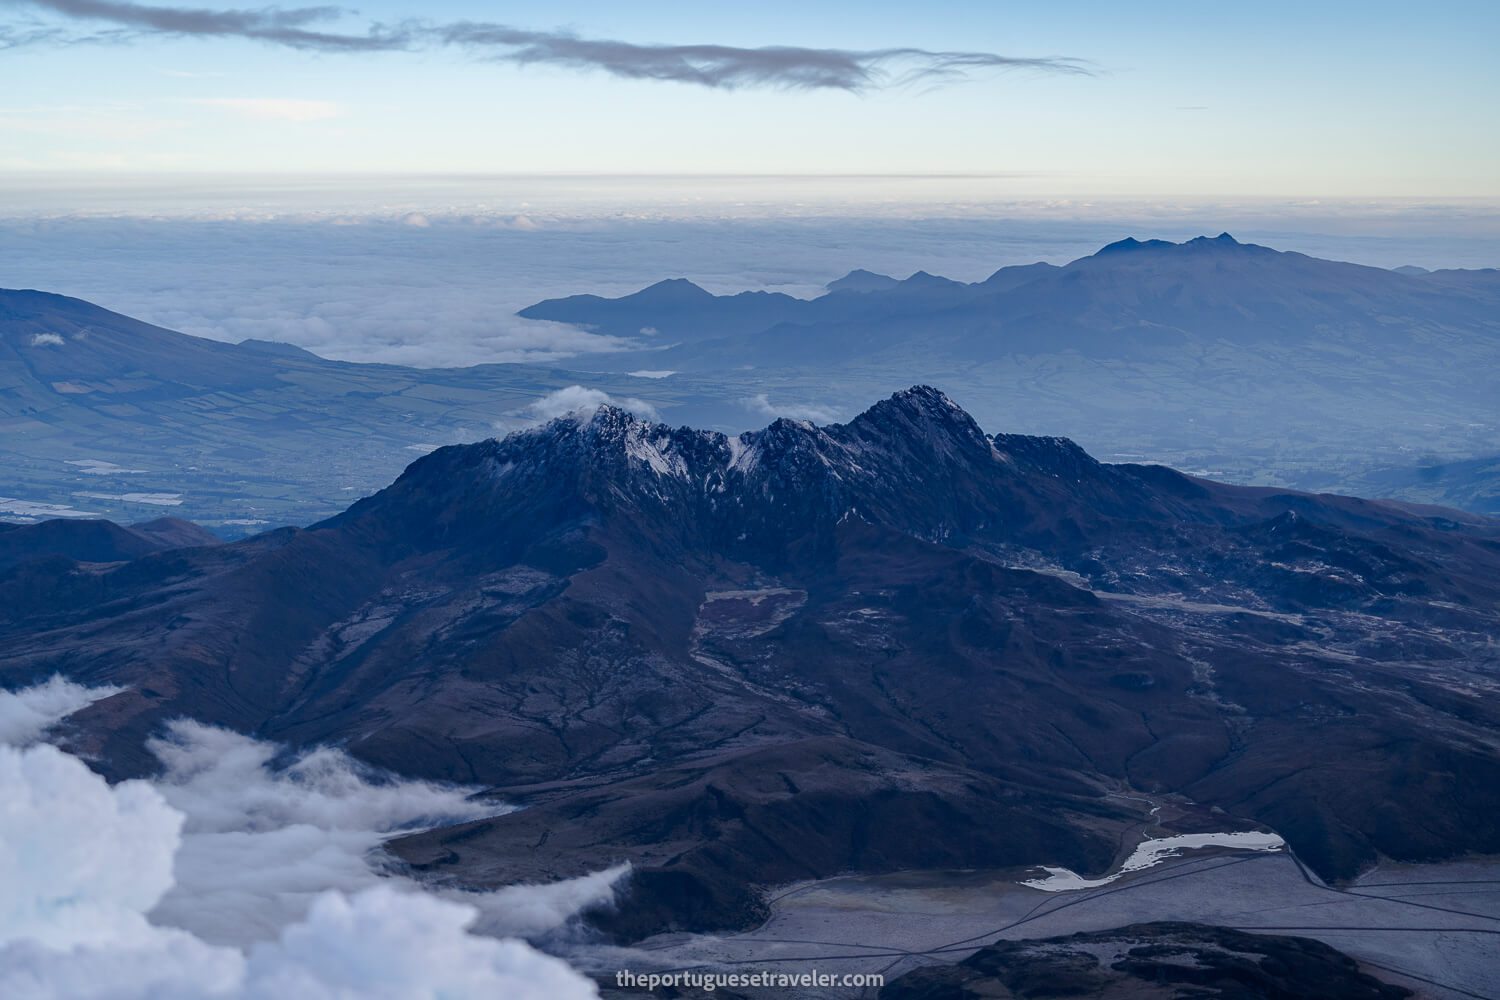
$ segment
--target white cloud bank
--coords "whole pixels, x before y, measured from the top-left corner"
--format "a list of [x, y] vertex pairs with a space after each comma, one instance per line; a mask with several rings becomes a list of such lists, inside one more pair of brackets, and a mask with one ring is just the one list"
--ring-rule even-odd
[[282, 927], [303, 917], [313, 899], [326, 888], [352, 892], [384, 882], [369, 864], [382, 842], [395, 835], [502, 814], [512, 807], [470, 800], [471, 789], [396, 778], [372, 772], [340, 750], [314, 749], [281, 768], [272, 767], [279, 747], [223, 729], [181, 719], [168, 724], [167, 735], [147, 744], [166, 769], [152, 784], [165, 800], [186, 819], [175, 868], [176, 884], [151, 913], [152, 920], [185, 929], [212, 943], [244, 946], [276, 936]]
[[604, 405], [613, 405], [647, 419], [655, 421], [660, 419], [659, 412], [649, 402], [633, 397], [613, 397], [601, 390], [573, 385], [549, 393], [529, 406], [528, 411], [535, 417], [544, 421], [581, 411], [591, 412]]
[[784, 417], [794, 420], [805, 420], [820, 424], [836, 423], [839, 414], [828, 407], [817, 404], [774, 404], [769, 401], [767, 394], [762, 393], [740, 399], [741, 404], [754, 413], [773, 418]]
[[[474, 803], [462, 789], [368, 773], [339, 750], [314, 750], [278, 771], [270, 766], [278, 748], [234, 733], [180, 721], [151, 746], [167, 768], [161, 779], [108, 784], [80, 761], [49, 745], [0, 746], [0, 936], [0, 996], [20, 1000], [462, 1000], [595, 997], [595, 985], [561, 962], [522, 943], [471, 934], [482, 909], [425, 893], [404, 879], [380, 879], [363, 860], [383, 837], [430, 821], [450, 821], [496, 810]], [[516, 887], [473, 897], [483, 903], [485, 925], [516, 924], [546, 929], [610, 892], [618, 871], [543, 887]], [[88, 689], [57, 679], [33, 689], [0, 693], [0, 713], [8, 736], [34, 740], [67, 714], [118, 689]], [[246, 951], [212, 939], [257, 939]]]
[[70, 682], [59, 676], [55, 676], [48, 682], [15, 692], [0, 692], [0, 745], [25, 746], [40, 739], [56, 723], [94, 702], [121, 692], [122, 688], [109, 686], [90, 688]]

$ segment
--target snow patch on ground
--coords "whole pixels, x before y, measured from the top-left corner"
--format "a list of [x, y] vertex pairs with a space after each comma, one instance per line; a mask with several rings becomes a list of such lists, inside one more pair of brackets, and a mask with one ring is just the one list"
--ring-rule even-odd
[[1284, 849], [1285, 843], [1281, 837], [1273, 833], [1249, 831], [1176, 835], [1164, 838], [1148, 839], [1139, 845], [1118, 871], [1098, 879], [1086, 879], [1066, 868], [1042, 866], [1042, 870], [1048, 873], [1046, 878], [1024, 880], [1020, 884], [1049, 892], [1094, 888], [1109, 884], [1125, 875], [1151, 867], [1165, 859], [1176, 856], [1184, 850], [1216, 846], [1239, 850], [1272, 852]]
[[126, 468], [105, 460], [89, 460], [67, 460], [66, 464], [76, 466], [81, 473], [89, 475], [104, 475], [137, 474], [144, 473], [148, 470]]
[[103, 516], [99, 513], [78, 510], [66, 505], [43, 503], [8, 497], [0, 497], [0, 514], [8, 513], [23, 517], [56, 518], [90, 518]]
[[137, 492], [118, 494], [112, 494], [93, 492], [75, 491], [73, 495], [92, 499], [109, 500], [158, 506], [178, 506], [182, 504], [182, 493], [151, 493]]

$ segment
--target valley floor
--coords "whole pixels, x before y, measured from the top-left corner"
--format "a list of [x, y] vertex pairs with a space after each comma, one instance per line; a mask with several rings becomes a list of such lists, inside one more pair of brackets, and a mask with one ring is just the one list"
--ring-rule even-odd
[[[752, 932], [729, 936], [661, 935], [629, 950], [569, 954], [569, 960], [608, 982], [619, 967], [635, 972], [694, 969], [733, 972], [883, 973], [887, 982], [917, 966], [959, 961], [983, 946], [1002, 939], [1042, 938], [1158, 920], [1192, 921], [1317, 939], [1356, 958], [1370, 974], [1413, 990], [1422, 1000], [1495, 1000], [1500, 991], [1500, 858], [1428, 865], [1385, 865], [1343, 888], [1327, 887], [1290, 853], [1245, 853], [1211, 849], [1190, 853], [1096, 889], [1057, 893], [1045, 892], [1019, 884], [1036, 870], [908, 873], [837, 878], [788, 886], [774, 899], [772, 919]], [[807, 997], [874, 997], [876, 990], [807, 990]], [[797, 997], [798, 991], [774, 990], [765, 996]]]

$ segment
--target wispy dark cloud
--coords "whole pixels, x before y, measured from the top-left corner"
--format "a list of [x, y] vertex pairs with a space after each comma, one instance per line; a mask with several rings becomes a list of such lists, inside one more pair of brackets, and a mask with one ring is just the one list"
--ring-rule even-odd
[[410, 48], [414, 30], [410, 25], [391, 29], [375, 24], [363, 35], [313, 30], [308, 26], [335, 19], [346, 12], [339, 7], [327, 6], [289, 9], [223, 10], [150, 6], [109, 0], [30, 0], [32, 6], [74, 18], [100, 21], [146, 33], [245, 38], [294, 48], [328, 51], [362, 51]]
[[619, 41], [582, 38], [569, 33], [532, 31], [496, 24], [462, 22], [436, 29], [443, 44], [460, 46], [491, 58], [521, 64], [548, 64], [586, 70], [600, 70], [619, 77], [683, 82], [715, 88], [772, 87], [795, 89], [840, 89], [854, 92], [944, 78], [955, 78], [976, 69], [1023, 69], [1080, 74], [1091, 72], [1083, 61], [1060, 58], [1014, 58], [991, 53], [938, 51], [907, 48], [859, 51], [781, 46], [750, 48], [715, 45], [644, 45]]
[[[708, 44], [662, 45], [584, 38], [566, 31], [539, 31], [486, 22], [431, 23], [412, 20], [393, 25], [372, 24], [362, 34], [316, 29], [350, 12], [333, 6], [220, 10], [151, 6], [113, 0], [8, 0], [76, 19], [108, 23], [115, 33], [94, 40], [121, 40], [148, 34], [249, 39], [298, 49], [333, 52], [390, 51], [432, 46], [457, 47], [480, 59], [526, 65], [542, 64], [587, 71], [601, 71], [620, 78], [671, 81], [727, 90], [756, 87], [791, 89], [836, 89], [852, 92], [957, 80], [976, 70], [1018, 70], [1087, 75], [1093, 72], [1087, 61], [1063, 57], [1023, 58], [984, 52], [938, 51], [899, 47], [865, 51], [785, 46], [750, 48]], [[10, 32], [0, 25], [0, 47], [66, 41], [54, 31]]]

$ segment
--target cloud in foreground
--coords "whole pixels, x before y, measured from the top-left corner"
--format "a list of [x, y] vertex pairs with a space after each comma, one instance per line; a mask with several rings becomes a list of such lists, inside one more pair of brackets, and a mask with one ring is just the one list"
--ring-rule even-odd
[[68, 681], [60, 676], [55, 676], [47, 682], [15, 692], [0, 692], [0, 744], [23, 746], [38, 740], [57, 722], [97, 701], [121, 692], [121, 688], [109, 686], [91, 688]]
[[[115, 0], [23, 0], [35, 7], [71, 18], [110, 24], [114, 30], [90, 40], [121, 40], [144, 34], [246, 39], [303, 50], [338, 52], [395, 51], [440, 46], [460, 48], [483, 60], [601, 71], [620, 78], [678, 82], [726, 90], [756, 87], [799, 90], [834, 89], [858, 93], [883, 88], [953, 81], [979, 70], [1018, 70], [1091, 75], [1088, 62], [1065, 57], [1016, 57], [976, 51], [934, 51], [908, 47], [862, 50], [776, 46], [753, 48], [709, 44], [665, 45], [585, 38], [567, 31], [543, 31], [474, 20], [439, 25], [413, 19], [393, 25], [371, 24], [363, 34], [318, 30], [312, 26], [344, 16], [348, 11], [333, 6], [216, 10], [145, 5]], [[53, 30], [21, 34], [0, 29], [8, 46], [54, 43], [69, 40]]]
[[[595, 985], [562, 963], [517, 940], [499, 940], [470, 933], [480, 909], [424, 893], [398, 880], [384, 880], [353, 891], [312, 892], [303, 915], [247, 951], [212, 943], [190, 930], [162, 926], [150, 918], [184, 878], [182, 854], [195, 826], [235, 827], [241, 836], [253, 836], [257, 824], [359, 826], [383, 815], [388, 823], [417, 809], [448, 809], [450, 794], [432, 786], [378, 789], [347, 771], [344, 759], [331, 750], [296, 762], [302, 770], [279, 789], [267, 782], [254, 740], [216, 731], [176, 735], [167, 756], [169, 779], [159, 784], [136, 780], [111, 786], [77, 759], [45, 743], [25, 749], [0, 744], [0, 916], [0, 997], [60, 1000], [348, 1000], [491, 1000], [495, 997], [569, 1000], [596, 997]], [[606, 887], [603, 874], [586, 886], [562, 884], [533, 900], [523, 886], [488, 901], [493, 909], [517, 909], [524, 924]], [[0, 692], [0, 707], [20, 702], [48, 725], [100, 690], [56, 685], [53, 691]], [[224, 777], [207, 752], [227, 749], [235, 760], [229, 767], [256, 787], [243, 802], [228, 790], [194, 791], [194, 777]], [[326, 848], [303, 859], [309, 869], [323, 865]], [[241, 888], [248, 892], [259, 872], [246, 866]], [[290, 786], [301, 782], [313, 786], [301, 794]], [[270, 818], [244, 808], [266, 806]]]

